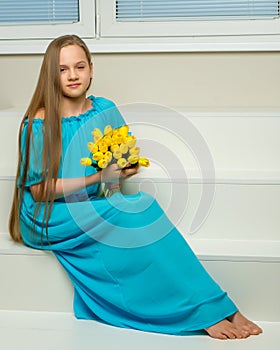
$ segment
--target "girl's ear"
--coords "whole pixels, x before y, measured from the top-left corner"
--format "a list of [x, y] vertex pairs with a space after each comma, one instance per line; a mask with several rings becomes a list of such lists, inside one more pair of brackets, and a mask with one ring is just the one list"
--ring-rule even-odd
[[93, 76], [93, 70], [94, 66], [93, 68], [93, 62], [90, 62], [90, 77], [92, 80]]

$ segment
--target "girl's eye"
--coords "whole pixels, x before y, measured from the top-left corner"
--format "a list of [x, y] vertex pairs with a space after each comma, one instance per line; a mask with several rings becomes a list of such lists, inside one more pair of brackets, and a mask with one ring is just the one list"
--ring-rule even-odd
[[61, 67], [60, 70], [60, 72], [64, 72], [66, 69]]

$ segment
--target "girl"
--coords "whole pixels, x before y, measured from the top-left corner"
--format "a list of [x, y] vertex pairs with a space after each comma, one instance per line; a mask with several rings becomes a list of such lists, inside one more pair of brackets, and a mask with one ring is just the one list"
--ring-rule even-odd
[[245, 338], [263, 332], [259, 327], [244, 317], [229, 298], [206, 272], [176, 228], [172, 225], [153, 197], [144, 192], [124, 196], [119, 192], [109, 198], [99, 198], [97, 194], [100, 182], [111, 183], [117, 180], [124, 180], [137, 172], [137, 168], [119, 169], [115, 164], [97, 173], [93, 167], [82, 168], [78, 160], [85, 155], [86, 145], [91, 138], [91, 132], [96, 126], [102, 130], [108, 123], [115, 129], [125, 123], [116, 106], [107, 99], [93, 96], [85, 97], [93, 76], [93, 67], [89, 50], [81, 39], [73, 34], [56, 38], [49, 46], [45, 54], [35, 92], [21, 124], [19, 139], [19, 159], [14, 196], [9, 225], [10, 233], [13, 239], [36, 249], [51, 250], [67, 272], [74, 286], [74, 311], [77, 318], [90, 319], [117, 326], [170, 334], [187, 335], [200, 331], [219, 339]]

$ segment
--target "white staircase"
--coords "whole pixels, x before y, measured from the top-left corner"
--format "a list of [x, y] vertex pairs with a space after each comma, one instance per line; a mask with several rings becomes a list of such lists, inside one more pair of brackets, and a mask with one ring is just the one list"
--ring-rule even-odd
[[[76, 321], [72, 314], [72, 287], [65, 273], [51, 253], [33, 250], [11, 241], [7, 232], [7, 226], [15, 175], [17, 130], [21, 114], [15, 110], [0, 111], [1, 128], [0, 133], [0, 253], [0, 345], [1, 349], [53, 349], [90, 349], [94, 347], [100, 349], [141, 349], [145, 347], [149, 349], [230, 349], [278, 349], [280, 328], [280, 215], [280, 176], [279, 149], [280, 113], [259, 111], [238, 113], [221, 112], [211, 113], [189, 112], [190, 119], [207, 141], [216, 166], [216, 178], [201, 180], [189, 154], [181, 155], [185, 166], [191, 173], [187, 183], [181, 178], [168, 179], [157, 164], [126, 183], [124, 190], [129, 193], [139, 188], [154, 193], [161, 204], [179, 228], [209, 272], [230, 295], [245, 315], [261, 324], [265, 331], [263, 335], [240, 341], [220, 342], [204, 336], [188, 337], [176, 337], [138, 332], [110, 327], [90, 321]], [[193, 234], [188, 234], [202, 191], [211, 186], [216, 185], [214, 201], [210, 212], [203, 225]], [[168, 138], [151, 128], [151, 136]], [[187, 209], [184, 194], [187, 187], [188, 203]], [[140, 138], [140, 129], [134, 132]], [[170, 146], [177, 141], [169, 139]], [[150, 131], [145, 128], [145, 138]]]

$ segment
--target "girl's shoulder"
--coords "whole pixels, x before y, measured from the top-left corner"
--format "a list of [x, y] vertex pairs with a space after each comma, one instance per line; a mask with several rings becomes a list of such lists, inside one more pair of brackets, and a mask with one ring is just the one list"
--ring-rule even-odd
[[45, 108], [40, 108], [40, 110], [39, 108], [35, 114], [34, 119], [40, 119], [44, 120], [45, 118]]
[[36, 125], [40, 126], [44, 125], [45, 115], [45, 108], [42, 108], [38, 109], [33, 118], [29, 118], [28, 115], [25, 115], [23, 121], [22, 129], [27, 128], [28, 125], [30, 120], [32, 120], [32, 128]]

